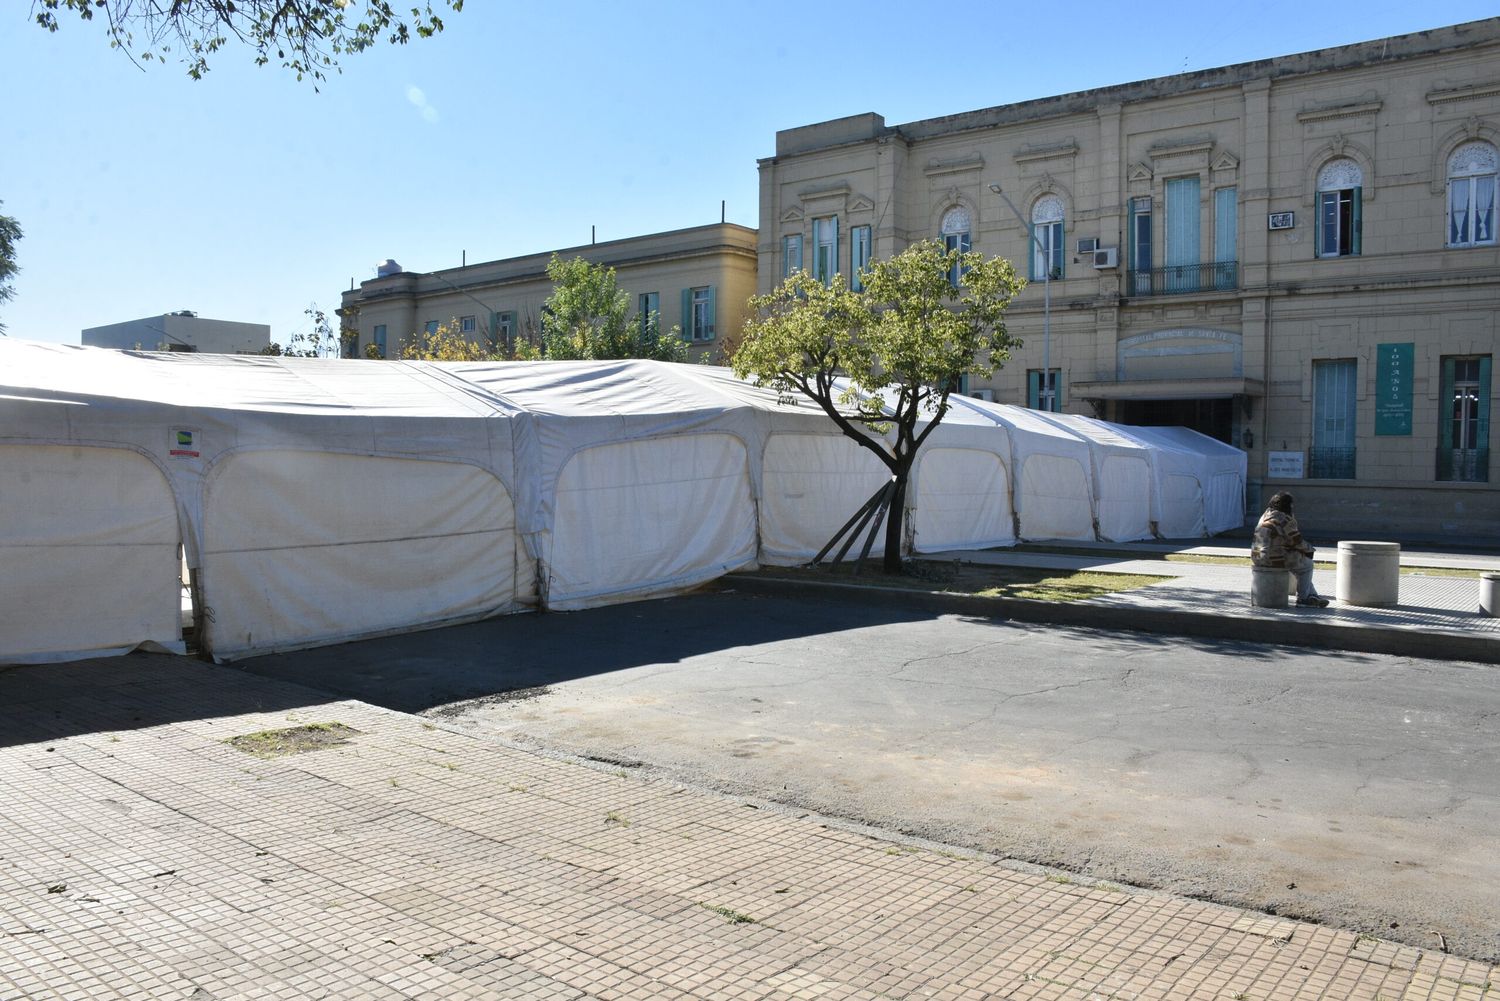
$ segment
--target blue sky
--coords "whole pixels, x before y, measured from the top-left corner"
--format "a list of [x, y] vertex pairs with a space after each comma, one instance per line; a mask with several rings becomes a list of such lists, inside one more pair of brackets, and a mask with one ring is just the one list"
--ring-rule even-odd
[[[203, 81], [191, 81], [178, 64], [150, 64], [145, 73], [109, 47], [99, 25], [67, 20], [56, 35], [31, 26], [25, 0], [0, 10], [0, 64], [11, 98], [0, 120], [0, 210], [23, 226], [15, 299], [0, 308], [9, 336], [76, 343], [82, 328], [191, 308], [206, 317], [268, 323], [278, 342], [308, 328], [307, 306], [334, 307], [350, 282], [368, 279], [385, 256], [418, 271], [586, 244], [595, 225], [600, 241], [718, 221], [723, 199], [730, 222], [758, 225], [757, 159], [773, 153], [775, 131], [871, 110], [893, 124], [1023, 100], [1493, 17], [1493, 2], [1368, 3], [1353, 17], [1317, 13], [1304, 3], [1107, 5], [919, 4], [878, 1], [856, 5], [722, 2], [523, 3], [470, 0], [439, 37], [353, 55], [318, 91], [234, 47], [220, 52]], [[894, 50], [925, 55], [892, 60]]]

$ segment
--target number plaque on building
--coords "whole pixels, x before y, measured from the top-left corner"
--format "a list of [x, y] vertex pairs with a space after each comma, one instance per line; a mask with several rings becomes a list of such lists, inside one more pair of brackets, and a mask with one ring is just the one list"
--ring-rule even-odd
[[1291, 211], [1271, 213], [1268, 216], [1268, 230], [1281, 230], [1294, 228], [1295, 224], [1295, 213]]

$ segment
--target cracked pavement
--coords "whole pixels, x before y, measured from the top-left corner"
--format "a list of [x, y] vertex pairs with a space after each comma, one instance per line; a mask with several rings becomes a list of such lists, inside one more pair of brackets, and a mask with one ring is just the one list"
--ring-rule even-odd
[[1125, 883], [1306, 919], [1489, 961], [1500, 957], [1500, 749], [1492, 722], [1500, 707], [1500, 670], [1492, 666], [982, 620], [835, 600], [779, 599], [722, 592], [559, 615], [515, 617], [441, 631], [248, 661], [244, 668], [395, 708], [440, 715], [447, 724], [538, 748], [635, 765], [662, 776]]

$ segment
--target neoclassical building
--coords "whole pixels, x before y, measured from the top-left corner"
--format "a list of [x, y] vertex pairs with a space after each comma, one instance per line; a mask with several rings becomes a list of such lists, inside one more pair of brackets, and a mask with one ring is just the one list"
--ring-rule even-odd
[[[355, 323], [359, 338], [344, 345], [348, 355], [400, 358], [402, 343], [414, 334], [454, 323], [465, 338], [495, 346], [509, 346], [517, 337], [538, 338], [542, 308], [554, 288], [545, 271], [552, 251], [431, 272], [411, 272], [388, 260], [374, 277], [343, 293], [341, 312]], [[556, 250], [564, 261], [577, 257], [615, 269], [620, 288], [626, 291], [638, 317], [655, 315], [663, 332], [677, 326], [690, 346], [690, 359], [712, 358], [720, 341], [743, 325], [747, 301], [756, 289], [756, 232], [728, 222]]]
[[1489, 444], [1500, 295], [1500, 252], [1496, 240], [1496, 181], [1500, 152], [1500, 22], [1498, 18], [1424, 32], [895, 125], [872, 113], [780, 131], [774, 155], [760, 161], [759, 289], [766, 292], [793, 269], [856, 277], [862, 264], [925, 238], [1015, 260], [1032, 282], [1010, 311], [1009, 328], [1025, 342], [991, 382], [967, 387], [993, 399], [1146, 424], [1186, 424], [1249, 452], [1252, 510], [1275, 489], [1293, 489], [1315, 530], [1500, 538], [1500, 473], [1492, 473]]

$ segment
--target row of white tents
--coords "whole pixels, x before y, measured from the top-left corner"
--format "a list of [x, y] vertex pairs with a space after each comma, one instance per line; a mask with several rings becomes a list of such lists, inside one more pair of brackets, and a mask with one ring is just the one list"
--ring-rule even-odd
[[[43, 662], [147, 648], [182, 650], [181, 589], [189, 581], [201, 647], [221, 661], [541, 607], [566, 610], [681, 591], [740, 567], [806, 562], [889, 477], [882, 463], [842, 435], [811, 401], [783, 399], [714, 368], [637, 361], [510, 363], [367, 362], [116, 351], [0, 340], [0, 663]], [[907, 502], [912, 548], [927, 553], [1048, 539], [1111, 540], [1203, 536], [1243, 524], [1245, 454], [1186, 429], [1129, 427], [958, 398], [919, 456]]]

